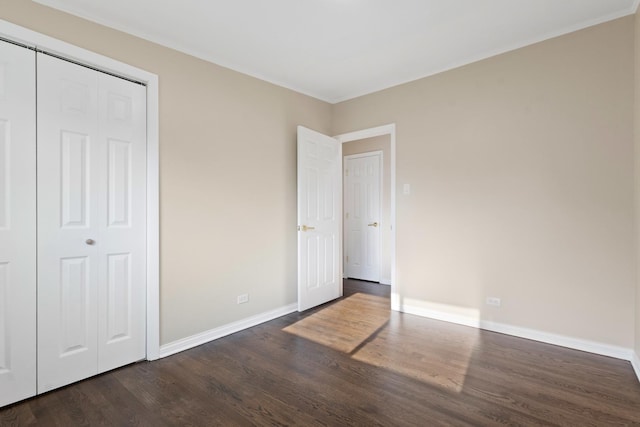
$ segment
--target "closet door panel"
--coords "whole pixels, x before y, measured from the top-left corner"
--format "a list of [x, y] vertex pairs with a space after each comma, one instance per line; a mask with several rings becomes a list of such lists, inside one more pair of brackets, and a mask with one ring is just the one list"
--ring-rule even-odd
[[4, 42], [0, 41], [0, 407], [34, 395], [36, 391], [36, 229], [36, 157], [35, 52]]
[[44, 392], [96, 374], [98, 351], [97, 327], [98, 323], [99, 225], [99, 164], [97, 154], [99, 150], [98, 115], [98, 72], [45, 55], [38, 55], [38, 94], [37, 98], [38, 126], [38, 392]]
[[99, 79], [99, 116], [100, 158], [107, 160], [100, 162], [101, 188], [105, 189], [99, 200], [100, 243], [98, 247], [99, 255], [99, 344], [98, 371], [103, 372], [144, 358], [146, 353], [146, 192], [146, 90], [144, 86], [101, 73]]

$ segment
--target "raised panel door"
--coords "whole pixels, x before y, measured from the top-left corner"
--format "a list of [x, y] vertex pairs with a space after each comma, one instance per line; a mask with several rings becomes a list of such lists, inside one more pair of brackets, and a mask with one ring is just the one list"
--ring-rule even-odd
[[99, 244], [97, 244], [99, 260], [99, 273], [98, 371], [102, 372], [145, 358], [146, 271], [146, 90], [144, 86], [101, 73], [99, 79], [99, 134], [100, 180], [101, 196], [98, 202]]
[[38, 55], [38, 264], [38, 391], [41, 393], [97, 374], [98, 342], [97, 327], [98, 323], [99, 225], [99, 179], [98, 72], [45, 55]]
[[43, 392], [144, 358], [146, 337], [146, 94], [144, 86], [41, 54], [38, 61], [38, 158], [39, 212], [38, 219], [39, 259], [38, 322], [39, 328], [38, 377], [39, 391]]
[[298, 302], [299, 312], [342, 296], [342, 286], [340, 266], [341, 218], [341, 144], [335, 139], [299, 126], [298, 131]]
[[36, 132], [35, 52], [0, 41], [0, 407], [34, 395], [36, 391], [36, 165]]
[[380, 273], [380, 206], [381, 154], [377, 153], [356, 155], [345, 158], [345, 264], [346, 277], [378, 282]]

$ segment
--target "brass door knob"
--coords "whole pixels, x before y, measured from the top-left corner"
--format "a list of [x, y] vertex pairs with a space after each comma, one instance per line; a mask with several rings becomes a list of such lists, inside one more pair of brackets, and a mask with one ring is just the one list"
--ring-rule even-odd
[[88, 239], [84, 242], [88, 245], [92, 245], [96, 242], [92, 239]]
[[368, 226], [373, 227], [378, 227], [378, 222], [376, 222], [368, 224]]
[[306, 232], [306, 231], [315, 230], [315, 227], [308, 226], [304, 225], [303, 224], [300, 228], [299, 226], [299, 230]]

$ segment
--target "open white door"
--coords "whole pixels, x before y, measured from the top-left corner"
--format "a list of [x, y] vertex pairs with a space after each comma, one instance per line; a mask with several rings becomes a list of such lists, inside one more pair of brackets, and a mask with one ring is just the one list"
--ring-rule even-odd
[[303, 127], [298, 126], [298, 239], [298, 310], [303, 311], [342, 296], [341, 247], [341, 199], [342, 177], [341, 166], [342, 146], [338, 140]]

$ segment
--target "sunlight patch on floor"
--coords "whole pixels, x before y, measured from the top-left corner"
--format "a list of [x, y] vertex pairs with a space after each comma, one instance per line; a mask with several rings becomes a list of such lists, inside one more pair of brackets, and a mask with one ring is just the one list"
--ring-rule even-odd
[[449, 335], [438, 329], [416, 328], [415, 326], [391, 325], [382, 330], [373, 338], [352, 355], [354, 359], [447, 390], [458, 393], [462, 391], [472, 355], [478, 339], [479, 331], [469, 329], [469, 333], [464, 335], [454, 334]]
[[330, 305], [283, 329], [286, 332], [351, 355], [355, 360], [399, 374], [449, 391], [458, 393], [462, 391], [470, 361], [479, 337], [479, 330], [438, 322], [424, 322], [423, 318], [406, 315], [398, 315], [392, 322], [388, 298], [366, 294], [358, 293]]
[[389, 302], [387, 298], [366, 294], [358, 293], [332, 304], [309, 316], [283, 329], [284, 331], [348, 354], [353, 352], [362, 345], [389, 321], [390, 315]]

